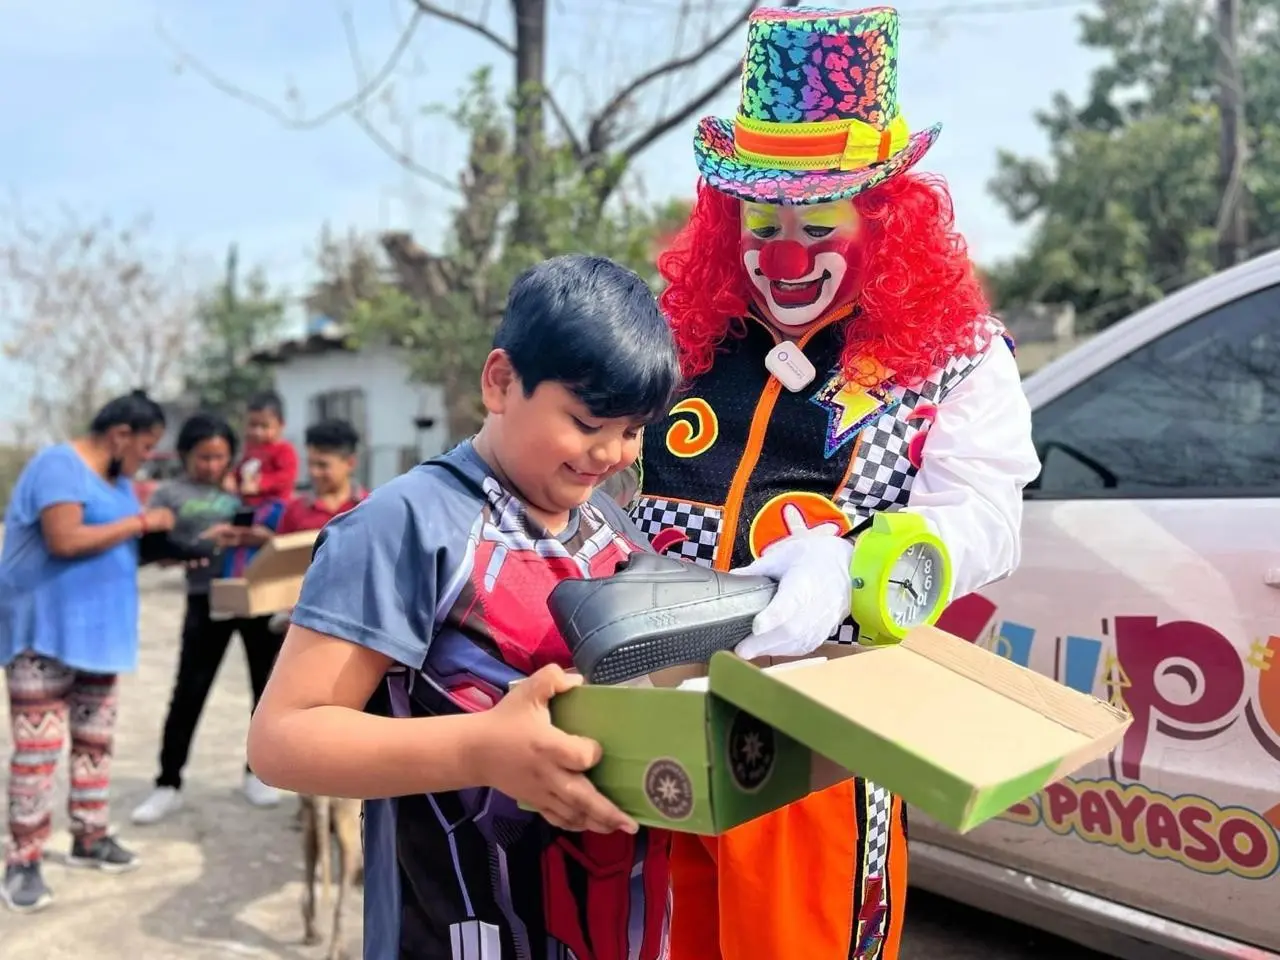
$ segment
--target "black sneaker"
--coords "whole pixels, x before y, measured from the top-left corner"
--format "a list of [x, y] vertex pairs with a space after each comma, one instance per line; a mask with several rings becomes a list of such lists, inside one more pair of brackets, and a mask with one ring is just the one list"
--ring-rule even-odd
[[767, 577], [724, 573], [661, 556], [636, 553], [613, 576], [587, 580], [562, 580], [549, 595], [547, 605], [571, 652], [574, 665], [591, 684], [616, 684], [680, 664], [706, 663], [717, 650], [731, 650], [751, 633], [752, 620], [771, 602], [778, 584]]
[[122, 846], [112, 836], [104, 836], [89, 844], [85, 844], [80, 837], [74, 840], [71, 853], [67, 861], [67, 866], [96, 869], [109, 873], [125, 873], [141, 865], [136, 855]]
[[53, 899], [52, 893], [44, 883], [39, 862], [24, 864], [11, 864], [6, 867], [3, 885], [0, 889], [0, 897], [11, 911], [19, 913], [34, 913], [49, 905]]

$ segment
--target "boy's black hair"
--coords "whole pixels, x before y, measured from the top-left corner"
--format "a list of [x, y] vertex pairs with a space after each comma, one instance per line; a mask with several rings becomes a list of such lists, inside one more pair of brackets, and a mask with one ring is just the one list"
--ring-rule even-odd
[[675, 342], [652, 292], [640, 276], [605, 257], [569, 254], [547, 260], [521, 273], [511, 288], [503, 317], [494, 336], [493, 346], [506, 352], [528, 396], [544, 381], [559, 382], [569, 389], [596, 418], [636, 417], [649, 422], [666, 414], [680, 378]]
[[348, 421], [334, 418], [320, 421], [308, 427], [305, 432], [304, 441], [305, 446], [317, 450], [350, 456], [356, 453], [360, 439], [358, 432]]
[[250, 397], [246, 406], [247, 412], [268, 412], [274, 415], [279, 421], [284, 422], [284, 410], [283, 401], [279, 394], [272, 390], [258, 392]]
[[238, 439], [234, 430], [228, 422], [218, 414], [209, 412], [198, 412], [191, 416], [182, 424], [175, 442], [175, 448], [180, 458], [185, 459], [198, 445], [207, 440], [219, 437], [225, 440], [229, 448], [230, 455], [234, 459], [238, 446]]
[[90, 424], [91, 434], [102, 436], [114, 427], [123, 425], [136, 432], [143, 432], [166, 426], [166, 420], [164, 412], [160, 405], [150, 398], [144, 390], [140, 389], [108, 401], [95, 415]]

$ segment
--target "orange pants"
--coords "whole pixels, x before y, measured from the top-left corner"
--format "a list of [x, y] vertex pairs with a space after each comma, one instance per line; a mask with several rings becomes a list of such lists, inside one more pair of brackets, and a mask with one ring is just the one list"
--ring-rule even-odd
[[671, 862], [673, 896], [671, 960], [898, 960], [905, 908], [907, 861], [905, 812], [899, 799], [856, 779], [815, 793], [792, 805], [714, 838], [675, 834]]

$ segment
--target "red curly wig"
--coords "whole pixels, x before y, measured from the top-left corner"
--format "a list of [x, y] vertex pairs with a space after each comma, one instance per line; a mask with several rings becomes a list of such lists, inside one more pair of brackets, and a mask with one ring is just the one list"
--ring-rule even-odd
[[[920, 381], [954, 355], [973, 350], [977, 323], [990, 309], [962, 237], [955, 231], [953, 205], [943, 180], [925, 175], [906, 173], [852, 199], [864, 227], [858, 317], [848, 325], [841, 360], [846, 376], [866, 386], [877, 386], [865, 360], [871, 360], [894, 372], [894, 380], [907, 386]], [[751, 289], [740, 256], [740, 202], [700, 182], [691, 217], [656, 262], [668, 286], [658, 298], [675, 334], [684, 375], [692, 379], [711, 368], [716, 348], [728, 336], [743, 336]]]

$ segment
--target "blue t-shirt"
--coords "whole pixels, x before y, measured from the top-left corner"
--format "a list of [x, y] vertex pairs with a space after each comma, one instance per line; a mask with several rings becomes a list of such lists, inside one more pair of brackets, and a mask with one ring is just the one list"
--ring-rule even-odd
[[[546, 607], [547, 594], [562, 579], [607, 576], [646, 542], [617, 505], [600, 492], [572, 515], [566, 531], [552, 536], [526, 513], [523, 504], [498, 483], [468, 442], [435, 463], [424, 464], [389, 482], [323, 528], [292, 622], [377, 651], [396, 663], [368, 706], [371, 712], [402, 718], [487, 710], [504, 695], [510, 682], [552, 662], [569, 668], [572, 658]], [[562, 832], [494, 790], [478, 787], [454, 792], [371, 801], [365, 803], [365, 959], [370, 960], [431, 960], [454, 957], [505, 957], [657, 960], [666, 946], [669, 834], [643, 830], [637, 835]]]
[[81, 503], [86, 525], [108, 524], [141, 512], [129, 479], [105, 480], [88, 466], [70, 445], [62, 444], [42, 450], [25, 467], [14, 489], [5, 516], [3, 551], [0, 555], [0, 664], [8, 664], [17, 654], [30, 650], [84, 672], [110, 674], [134, 671], [137, 666], [139, 633], [138, 566], [137, 539], [130, 538], [102, 552], [67, 558], [54, 557], [48, 550], [40, 526], [41, 512], [61, 503]]

